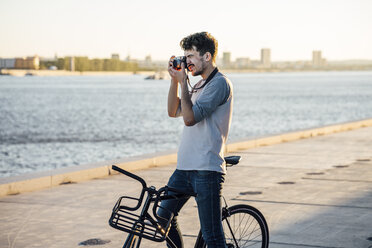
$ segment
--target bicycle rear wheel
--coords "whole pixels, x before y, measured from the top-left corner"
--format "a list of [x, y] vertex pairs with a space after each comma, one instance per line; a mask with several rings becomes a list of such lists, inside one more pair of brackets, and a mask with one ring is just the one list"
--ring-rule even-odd
[[[229, 207], [227, 211], [223, 213], [223, 217], [222, 221], [226, 242], [226, 246], [229, 248], [268, 248], [269, 244], [269, 232], [268, 227], [263, 215], [260, 212], [260, 211], [253, 207], [248, 205], [234, 205], [236, 206]], [[202, 237], [200, 231], [195, 247], [200, 248], [205, 248], [206, 245]]]
[[267, 248], [269, 244], [269, 232], [267, 224], [263, 216], [260, 211], [253, 207], [248, 205], [236, 205], [229, 208], [228, 211], [230, 214], [225, 215], [222, 221], [225, 235], [226, 243], [228, 248], [243, 248], [248, 247]]

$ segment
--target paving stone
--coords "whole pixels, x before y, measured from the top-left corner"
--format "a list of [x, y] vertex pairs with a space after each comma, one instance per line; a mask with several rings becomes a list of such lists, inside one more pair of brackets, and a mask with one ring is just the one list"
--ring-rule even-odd
[[[372, 215], [372, 126], [349, 131], [240, 151], [230, 155], [241, 155], [242, 159], [239, 165], [229, 168], [224, 187], [224, 195], [229, 204], [249, 204], [259, 209], [266, 217], [270, 230], [270, 247], [279, 247], [301, 248], [308, 247], [339, 248], [372, 247], [372, 240]], [[68, 184], [34, 192], [8, 196], [0, 198], [0, 247], [64, 247], [93, 247], [93, 246], [79, 246], [80, 243], [92, 239], [111, 241], [94, 247], [121, 247], [127, 234], [109, 227], [108, 221], [112, 208], [119, 197], [124, 194], [138, 195], [139, 184], [121, 174], [108, 177], [75, 184]], [[199, 226], [195, 201], [191, 199], [180, 213], [179, 220], [183, 233], [186, 247], [191, 248], [198, 232]], [[149, 183], [159, 188], [164, 185], [175, 168], [175, 164], [167, 167], [157, 167], [135, 172]], [[166, 247], [164, 243], [156, 243], [145, 240], [142, 247], [150, 248]]]

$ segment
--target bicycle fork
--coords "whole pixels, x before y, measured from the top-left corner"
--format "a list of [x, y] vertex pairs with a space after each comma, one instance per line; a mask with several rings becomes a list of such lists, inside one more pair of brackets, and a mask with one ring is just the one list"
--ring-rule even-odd
[[[226, 219], [225, 220], [229, 229], [230, 233], [235, 244], [235, 247], [234, 244], [227, 244], [227, 246], [228, 248], [232, 247], [232, 248], [236, 247], [237, 248], [239, 247], [233, 231], [230, 224], [229, 219], [230, 215], [231, 217], [230, 209], [229, 211], [228, 206], [226, 200], [224, 196], [222, 196], [222, 197], [224, 201], [225, 205], [222, 209], [222, 220]], [[225, 230], [224, 232], [226, 232]]]
[[[231, 227], [229, 220], [229, 218], [231, 215], [229, 209], [227, 207], [227, 203], [226, 206], [222, 208], [222, 215], [225, 220], [227, 224], [227, 226], [229, 230], [233, 240], [235, 244], [226, 244], [228, 248], [232, 247], [233, 248], [235, 247], [238, 248], [238, 243], [235, 237], [234, 232]], [[228, 230], [224, 231], [225, 232]]]

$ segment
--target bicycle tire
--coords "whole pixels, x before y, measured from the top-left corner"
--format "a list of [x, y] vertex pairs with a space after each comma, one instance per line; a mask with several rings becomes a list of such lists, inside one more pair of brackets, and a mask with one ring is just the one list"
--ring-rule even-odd
[[[267, 224], [265, 219], [261, 212], [255, 208], [251, 206], [247, 205], [235, 205], [228, 208], [228, 214], [224, 214], [222, 221], [226, 242], [226, 246], [229, 248], [256, 248], [269, 248], [269, 232]], [[202, 237], [202, 236], [200, 231], [194, 248], [206, 248], [206, 244]]]

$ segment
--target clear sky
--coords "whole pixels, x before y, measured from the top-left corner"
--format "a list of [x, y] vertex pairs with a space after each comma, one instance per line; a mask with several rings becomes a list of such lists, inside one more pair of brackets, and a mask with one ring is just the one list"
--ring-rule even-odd
[[372, 0], [217, 0], [212, 1], [194, 0], [67, 0], [0, 0], [0, 57], [8, 57], [37, 55], [45, 57], [68, 56], [110, 57], [112, 53], [118, 53], [122, 59], [129, 55], [133, 58], [142, 59], [147, 55], [151, 55], [153, 59], [167, 59], [173, 54], [179, 55], [183, 53], [179, 46], [179, 41], [185, 36], [195, 32], [208, 31], [218, 39], [220, 56], [224, 50], [231, 52], [233, 59], [239, 57], [249, 57], [253, 59], [259, 59], [261, 48], [271, 48], [272, 60], [310, 60], [313, 50], [321, 50], [327, 60], [356, 59], [372, 59]]

